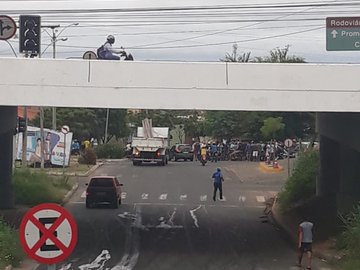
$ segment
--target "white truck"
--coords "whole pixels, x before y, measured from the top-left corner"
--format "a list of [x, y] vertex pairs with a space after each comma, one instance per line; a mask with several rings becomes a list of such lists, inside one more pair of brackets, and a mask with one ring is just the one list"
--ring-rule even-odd
[[169, 140], [169, 128], [165, 127], [150, 127], [151, 131], [151, 136], [148, 135], [146, 130], [142, 127], [138, 127], [136, 137], [133, 137], [131, 145], [133, 150], [132, 151], [132, 157], [133, 165], [136, 166], [140, 165], [144, 162], [149, 162], [156, 163], [159, 165], [165, 166], [168, 162], [169, 158], [168, 152]]

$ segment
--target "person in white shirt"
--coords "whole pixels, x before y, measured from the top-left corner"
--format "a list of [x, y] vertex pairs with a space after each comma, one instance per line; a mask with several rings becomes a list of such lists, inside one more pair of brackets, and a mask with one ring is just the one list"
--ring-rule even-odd
[[312, 252], [313, 232], [313, 227], [314, 227], [313, 223], [304, 218], [303, 220], [304, 220], [299, 226], [298, 239], [298, 243], [299, 253], [297, 266], [301, 267], [302, 258], [304, 253], [306, 253], [308, 258], [308, 262], [306, 270], [307, 269], [311, 269], [312, 259]]

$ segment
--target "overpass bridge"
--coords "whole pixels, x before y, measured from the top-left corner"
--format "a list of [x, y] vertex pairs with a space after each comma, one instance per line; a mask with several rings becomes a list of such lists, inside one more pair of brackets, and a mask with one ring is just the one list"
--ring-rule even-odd
[[175, 109], [261, 111], [317, 112], [318, 129], [321, 142], [320, 146], [321, 166], [317, 184], [318, 195], [328, 199], [334, 204], [334, 209], [344, 209], [360, 198], [360, 124], [360, 85], [357, 77], [360, 73], [360, 65], [296, 64], [234, 63], [218, 62], [214, 63], [166, 62], [136, 62], [85, 60], [26, 59], [2, 58], [0, 63], [0, 144], [2, 151], [0, 158], [0, 208], [12, 207], [11, 178], [12, 133], [16, 124], [16, 106], [96, 107], [101, 108], [150, 109]]

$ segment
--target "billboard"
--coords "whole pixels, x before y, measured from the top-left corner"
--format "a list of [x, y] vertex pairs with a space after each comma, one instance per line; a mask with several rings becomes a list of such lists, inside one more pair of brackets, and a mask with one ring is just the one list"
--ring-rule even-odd
[[[72, 134], [70, 131], [66, 136], [66, 141], [64, 145], [65, 135], [63, 133], [47, 129], [44, 129], [44, 159], [45, 163], [57, 166], [63, 166], [64, 160], [64, 147], [65, 145], [65, 165], [69, 166], [71, 148], [72, 138]], [[28, 126], [27, 129], [27, 153], [26, 155], [29, 166], [41, 162], [41, 135], [40, 128]], [[16, 140], [16, 159], [21, 160], [22, 158], [22, 149], [23, 133], [18, 133]]]

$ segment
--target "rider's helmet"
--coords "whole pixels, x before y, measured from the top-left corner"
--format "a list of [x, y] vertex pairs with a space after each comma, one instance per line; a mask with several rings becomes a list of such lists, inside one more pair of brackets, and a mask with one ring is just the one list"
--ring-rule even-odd
[[115, 40], [115, 37], [112, 35], [108, 35], [107, 40], [110, 44], [114, 44]]

